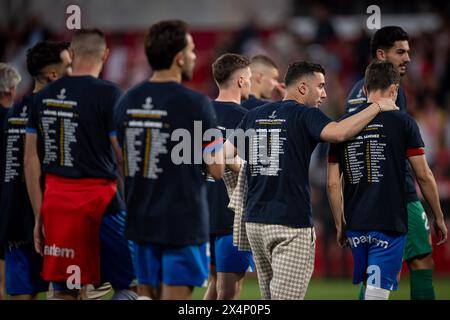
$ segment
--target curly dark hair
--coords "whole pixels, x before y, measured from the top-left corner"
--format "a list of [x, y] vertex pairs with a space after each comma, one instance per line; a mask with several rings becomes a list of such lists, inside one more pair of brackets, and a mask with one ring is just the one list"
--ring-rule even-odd
[[61, 57], [61, 52], [69, 48], [70, 44], [69, 42], [58, 42], [44, 41], [40, 42], [33, 47], [27, 51], [26, 61], [29, 74], [33, 77], [38, 77], [44, 68], [48, 66], [53, 64], [57, 64], [62, 62]]
[[187, 41], [186, 36], [188, 32], [187, 24], [185, 22], [178, 20], [169, 20], [165, 21], [162, 21], [151, 26], [145, 40], [145, 49], [148, 61], [153, 70], [162, 70], [170, 68], [177, 53], [183, 50], [187, 45]]

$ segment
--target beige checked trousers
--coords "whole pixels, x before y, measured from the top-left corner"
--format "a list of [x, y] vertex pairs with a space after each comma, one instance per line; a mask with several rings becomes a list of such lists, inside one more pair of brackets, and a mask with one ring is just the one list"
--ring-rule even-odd
[[316, 238], [314, 228], [295, 228], [279, 225], [275, 225], [254, 223], [246, 222], [246, 229], [257, 271], [262, 300], [303, 300], [307, 290], [314, 268], [315, 242]]

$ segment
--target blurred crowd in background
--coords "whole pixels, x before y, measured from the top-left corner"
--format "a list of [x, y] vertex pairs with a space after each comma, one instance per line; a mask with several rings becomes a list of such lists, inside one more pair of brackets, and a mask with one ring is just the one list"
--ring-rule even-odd
[[[354, 83], [363, 77], [365, 68], [370, 60], [370, 43], [371, 31], [367, 29], [365, 23], [350, 36], [341, 36], [332, 20], [333, 15], [344, 15], [359, 12], [363, 14], [369, 2], [363, 1], [351, 5], [345, 0], [335, 1], [323, 1], [318, 5], [311, 5], [311, 1], [291, 1], [292, 17], [280, 25], [273, 26], [261, 25], [256, 17], [250, 17], [247, 23], [235, 28], [191, 28], [196, 45], [197, 63], [193, 80], [187, 85], [213, 98], [217, 97], [217, 89], [211, 75], [211, 64], [220, 55], [227, 52], [239, 53], [251, 57], [257, 54], [269, 55], [278, 65], [282, 76], [289, 63], [300, 60], [312, 60], [325, 66], [327, 99], [320, 108], [333, 119], [339, 118], [344, 112], [346, 98]], [[389, 12], [415, 15], [425, 12], [434, 16], [436, 22], [433, 30], [420, 30], [410, 34], [411, 62], [401, 84], [406, 92], [409, 111], [417, 121], [425, 143], [428, 160], [437, 180], [445, 214], [449, 217], [450, 209], [450, 26], [449, 5], [442, 1], [430, 1], [425, 5], [418, 1], [396, 1], [380, 8]], [[332, 276], [350, 276], [351, 252], [337, 248], [334, 234], [335, 230], [327, 200], [325, 187], [327, 145], [319, 145], [311, 163], [311, 178], [314, 215], [318, 232], [318, 248], [315, 275]], [[23, 77], [19, 95], [25, 95], [33, 86], [25, 68], [25, 51], [39, 41], [47, 39], [60, 40], [70, 40], [71, 32], [63, 28], [57, 31], [51, 29], [37, 16], [31, 16], [18, 24], [13, 20], [0, 24], [0, 61], [10, 63], [17, 67]], [[127, 89], [152, 75], [144, 54], [143, 41], [146, 29], [141, 30], [129, 31], [105, 30], [111, 52], [102, 77]], [[450, 273], [450, 245], [436, 249], [435, 256], [438, 272]], [[307, 36], [293, 26], [303, 18], [315, 20], [314, 32]]]

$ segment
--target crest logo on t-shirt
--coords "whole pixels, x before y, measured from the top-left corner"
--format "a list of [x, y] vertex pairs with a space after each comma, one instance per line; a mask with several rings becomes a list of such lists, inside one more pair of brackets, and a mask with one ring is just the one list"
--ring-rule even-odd
[[361, 88], [358, 93], [357, 98], [359, 98], [363, 97], [364, 93], [363, 89]]
[[148, 110], [150, 110], [154, 108], [154, 105], [152, 103], [152, 99], [151, 97], [147, 97], [146, 100], [145, 104], [142, 105], [143, 109]]
[[28, 116], [27, 110], [27, 106], [24, 106], [21, 113], [20, 114], [21, 117], [23, 118], [27, 118]]
[[273, 111], [273, 112], [268, 118], [272, 119], [276, 119], [277, 118], [276, 111]]
[[60, 100], [65, 100], [66, 98], [66, 94], [65, 96], [66, 92], [66, 89], [64, 88], [62, 89], [61, 90], [61, 91], [59, 95], [57, 95], [57, 98]]

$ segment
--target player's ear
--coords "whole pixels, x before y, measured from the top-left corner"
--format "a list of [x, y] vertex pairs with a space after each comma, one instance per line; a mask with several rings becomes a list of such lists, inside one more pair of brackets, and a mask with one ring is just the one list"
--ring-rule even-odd
[[110, 52], [109, 48], [106, 48], [103, 54], [102, 58], [102, 62], [105, 63], [107, 60], [109, 56]]
[[174, 59], [177, 66], [182, 67], [185, 65], [185, 60], [184, 51], [181, 51], [177, 53]]
[[397, 94], [398, 86], [399, 85], [394, 84], [390, 85], [390, 86], [388, 90], [389, 90], [389, 97], [395, 97]]
[[299, 81], [298, 84], [297, 88], [301, 95], [306, 95], [308, 90], [308, 88], [305, 82], [303, 81]]
[[55, 70], [51, 70], [48, 74], [47, 77], [49, 81], [50, 82], [54, 81], [58, 79], [58, 74]]
[[384, 50], [382, 49], [377, 49], [376, 54], [377, 61], [378, 60], [384, 61], [386, 58], [386, 54]]
[[239, 76], [238, 79], [238, 87], [241, 88], [242, 88], [244, 84], [244, 80], [242, 76]]
[[253, 77], [255, 78], [257, 83], [260, 84], [262, 82], [263, 74], [260, 72], [256, 72], [252, 74], [252, 78]]
[[70, 47], [69, 46], [68, 50], [71, 61], [73, 61], [75, 56], [75, 54], [74, 50]]

